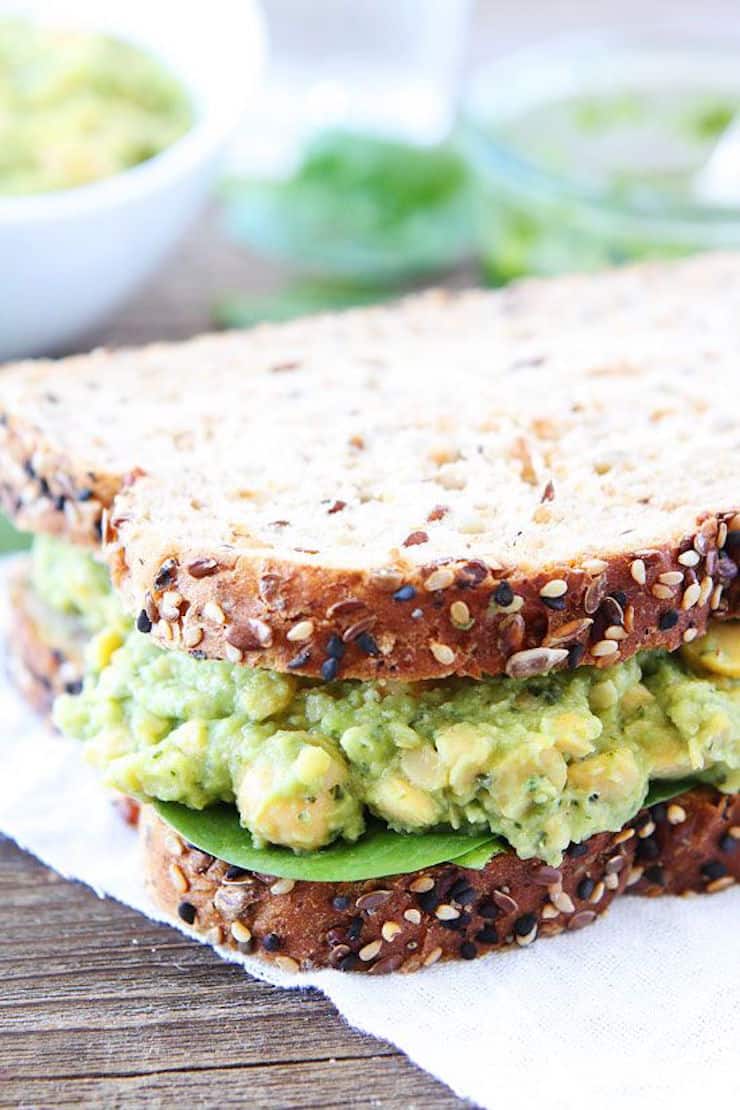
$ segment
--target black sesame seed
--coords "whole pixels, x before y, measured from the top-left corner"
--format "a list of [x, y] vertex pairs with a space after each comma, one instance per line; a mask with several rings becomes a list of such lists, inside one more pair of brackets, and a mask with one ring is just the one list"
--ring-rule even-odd
[[660, 615], [658, 623], [660, 631], [667, 631], [674, 627], [678, 623], [679, 615], [675, 609], [669, 609]]
[[497, 917], [500, 911], [494, 902], [490, 901], [483, 901], [478, 907], [478, 912], [480, 916], [486, 919], [491, 919]]
[[714, 880], [725, 877], [728, 873], [727, 867], [720, 860], [711, 860], [701, 866], [701, 872], [704, 877], [709, 880]]
[[416, 591], [414, 587], [410, 585], [404, 585], [392, 594], [393, 600], [400, 602], [412, 600], [416, 597]]
[[372, 656], [376, 656], [380, 655], [380, 650], [374, 638], [370, 633], [366, 631], [357, 636], [355, 641], [359, 648], [366, 654]]
[[574, 670], [580, 663], [585, 653], [585, 644], [578, 643], [571, 646], [568, 650], [568, 656], [567, 663], [568, 669]]
[[660, 865], [654, 865], [645, 870], [644, 874], [644, 878], [654, 884], [661, 886], [665, 886], [665, 877], [663, 869]]
[[545, 606], [552, 610], [561, 611], [565, 609], [566, 605], [566, 600], [565, 595], [561, 597], [545, 597], [541, 598]]
[[102, 520], [103, 519], [99, 518], [94, 521], [93, 528], [95, 534], [98, 540], [102, 538]]
[[36, 472], [34, 467], [30, 459], [26, 459], [23, 464], [23, 469], [27, 476], [33, 479], [36, 477]]
[[281, 938], [276, 933], [272, 932], [265, 935], [262, 939], [261, 944], [264, 950], [271, 952], [277, 951], [281, 948], [282, 944]]
[[667, 818], [667, 809], [664, 803], [659, 803], [651, 807], [650, 811], [653, 821], [657, 823], [663, 823]]
[[738, 842], [734, 837], [729, 834], [724, 834], [719, 842], [719, 847], [722, 852], [726, 854], [734, 853], [737, 847]]
[[93, 495], [93, 491], [89, 488], [83, 488], [77, 492], [76, 496], [76, 500], [80, 502], [85, 502], [91, 499]]
[[514, 593], [507, 580], [500, 582], [493, 594], [493, 598], [496, 604], [505, 607], [511, 604], [514, 598]]
[[577, 894], [580, 899], [587, 900], [593, 892], [595, 888], [595, 881], [589, 877], [586, 877], [580, 881], [577, 887]]
[[346, 646], [337, 634], [332, 634], [329, 639], [326, 646], [326, 653], [331, 659], [341, 660], [344, 655], [346, 650]]
[[54, 500], [54, 507], [56, 511], [61, 512], [64, 510], [66, 499], [64, 495], [58, 495]]
[[297, 669], [306, 665], [311, 657], [311, 652], [310, 648], [304, 648], [301, 652], [290, 660], [286, 665], [287, 669]]
[[579, 858], [588, 853], [588, 847], [586, 843], [571, 843], [566, 849], [566, 854], [571, 858]]
[[360, 917], [354, 917], [347, 929], [347, 938], [350, 943], [353, 943], [359, 940], [363, 925], [363, 919]]
[[434, 912], [439, 904], [440, 900], [438, 895], [435, 889], [421, 893], [417, 897], [418, 902], [422, 909], [429, 913]]
[[72, 696], [78, 695], [82, 689], [82, 680], [78, 680], [67, 682], [64, 687], [65, 693]]
[[344, 911], [348, 909], [351, 903], [351, 899], [344, 895], [337, 895], [332, 900], [332, 905], [335, 910], [340, 911]]
[[142, 609], [139, 614], [136, 621], [136, 626], [138, 631], [145, 634], [150, 632], [152, 628], [152, 622], [147, 614], [146, 610]]
[[39, 487], [41, 495], [50, 499], [51, 495], [50, 485], [45, 477], [41, 477], [39, 480]]
[[460, 947], [460, 954], [463, 959], [468, 960], [474, 959], [478, 955], [476, 945], [470, 941], [465, 941]]
[[636, 852], [636, 858], [641, 861], [655, 861], [660, 855], [660, 849], [655, 839], [651, 837], [647, 837], [638, 841]]
[[455, 901], [462, 905], [470, 905], [475, 899], [475, 890], [463, 879], [459, 879], [453, 884], [448, 893], [449, 900]]
[[478, 942], [485, 944], [496, 944], [499, 938], [496, 930], [494, 926], [487, 923], [476, 935], [475, 938]]
[[523, 937], [528, 935], [537, 926], [537, 918], [535, 914], [531, 913], [526, 913], [518, 918], [514, 923], [514, 933], [518, 936]]
[[178, 905], [178, 909], [177, 911], [180, 918], [188, 924], [192, 925], [195, 920], [197, 912], [196, 907], [191, 903], [187, 901], [183, 901]]
[[240, 879], [247, 875], [247, 871], [244, 869], [235, 865], [231, 865], [227, 869], [223, 877], [228, 881], [235, 881]]
[[621, 608], [624, 608], [627, 604], [628, 599], [626, 593], [618, 590], [611, 593], [611, 597], [619, 604]]
[[325, 682], [333, 681], [337, 676], [339, 668], [339, 660], [336, 658], [330, 657], [321, 665], [321, 675]]

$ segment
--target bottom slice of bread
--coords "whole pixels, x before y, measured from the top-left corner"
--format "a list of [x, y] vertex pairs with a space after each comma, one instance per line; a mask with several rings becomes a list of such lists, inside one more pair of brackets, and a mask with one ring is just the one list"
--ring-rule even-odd
[[26, 699], [39, 713], [48, 714], [58, 693], [75, 691], [81, 684], [84, 662], [83, 658], [85, 645], [89, 637], [77, 619], [55, 612], [38, 598], [30, 585], [26, 562], [21, 560], [11, 577], [9, 592], [12, 625], [8, 639], [8, 669], [10, 678]]
[[374, 974], [415, 971], [446, 959], [471, 959], [508, 946], [528, 946], [540, 938], [591, 925], [622, 892], [643, 895], [717, 893], [740, 881], [740, 795], [723, 795], [710, 787], [698, 787], [672, 800], [643, 810], [621, 832], [600, 834], [570, 848], [559, 869], [508, 852], [494, 857], [483, 870], [464, 869], [449, 863], [405, 875], [353, 883], [322, 883], [281, 879], [238, 869], [187, 844], [148, 807], [143, 808], [141, 826], [148, 881], [157, 903], [210, 942], [260, 956], [291, 972], [323, 967]]

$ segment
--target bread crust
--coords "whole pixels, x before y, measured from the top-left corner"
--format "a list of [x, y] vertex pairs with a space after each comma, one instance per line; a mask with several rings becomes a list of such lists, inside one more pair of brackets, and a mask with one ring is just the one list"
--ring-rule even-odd
[[137, 495], [135, 482], [106, 526], [106, 551], [114, 583], [132, 614], [142, 614], [140, 625], [163, 647], [189, 651], [192, 655], [326, 678], [343, 677], [367, 680], [384, 676], [421, 680], [453, 675], [476, 677], [505, 673], [517, 678], [580, 665], [610, 666], [650, 647], [673, 649], [705, 632], [708, 619], [736, 617], [740, 595], [740, 514], [731, 511], [697, 520], [696, 530], [658, 548], [604, 556], [578, 565], [549, 566], [536, 571], [492, 567], [479, 560], [417, 566], [402, 562], [361, 572], [242, 557], [226, 550], [146, 543], [129, 513]]
[[100, 543], [102, 514], [122, 485], [122, 475], [95, 472], [49, 444], [40, 442], [38, 430], [21, 415], [5, 411], [0, 436], [0, 506], [21, 530], [44, 533], [60, 537], [70, 543], [85, 547], [98, 547]]
[[28, 564], [23, 559], [14, 570], [10, 580], [9, 595], [11, 614], [11, 629], [7, 639], [9, 676], [21, 693], [36, 711], [45, 715], [50, 714], [54, 699], [60, 693], [77, 691], [81, 684], [84, 666], [83, 653], [87, 636], [76, 620], [51, 613], [34, 594], [28, 582]]
[[162, 645], [208, 657], [326, 677], [431, 679], [445, 675], [530, 674], [584, 662], [604, 667], [651, 645], [673, 649], [704, 630], [709, 612], [723, 618], [737, 613], [740, 512], [736, 476], [736, 353], [739, 342], [740, 256], [729, 253], [512, 285], [503, 291], [432, 292], [392, 305], [188, 341], [9, 367], [0, 379], [0, 500], [20, 524], [90, 544], [104, 531], [114, 578], [129, 609]]
[[142, 811], [141, 830], [147, 880], [156, 902], [210, 943], [254, 954], [292, 972], [325, 966], [374, 974], [415, 971], [442, 960], [471, 959], [508, 946], [527, 946], [537, 939], [592, 924], [621, 893], [650, 895], [720, 892], [740, 880], [740, 795], [724, 795], [702, 786], [637, 815], [620, 833], [601, 833], [569, 851], [560, 868], [549, 867], [536, 860], [521, 860], [511, 851], [495, 857], [480, 871], [444, 864], [411, 874], [356, 883], [291, 882], [235, 869], [187, 844], [147, 806]]

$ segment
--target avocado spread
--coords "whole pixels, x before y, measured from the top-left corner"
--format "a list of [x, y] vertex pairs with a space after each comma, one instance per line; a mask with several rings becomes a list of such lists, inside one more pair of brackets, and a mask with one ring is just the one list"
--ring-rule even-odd
[[0, 18], [0, 195], [27, 195], [70, 188], [108, 177], [153, 157], [180, 138], [192, 125], [193, 113], [185, 90], [159, 62], [143, 50], [127, 42], [99, 34], [41, 27], [19, 18]]
[[[395, 830], [417, 832], [442, 827], [486, 829], [505, 837], [519, 855], [557, 863], [567, 845], [601, 831], [619, 829], [641, 806], [651, 781], [697, 775], [729, 792], [740, 788], [740, 679], [702, 669], [702, 659], [715, 659], [716, 651], [702, 654], [701, 640], [692, 645], [691, 657], [653, 650], [601, 671], [590, 667], [523, 680], [501, 677], [420, 682], [343, 680], [330, 683], [194, 657], [157, 647], [118, 613], [90, 642], [83, 693], [58, 699], [54, 717], [65, 733], [84, 739], [90, 760], [102, 769], [107, 784], [127, 793], [201, 808], [217, 801], [233, 803], [257, 844], [284, 844], [298, 851], [312, 851], [340, 837], [353, 841], [362, 835], [368, 810]], [[46, 598], [65, 600], [71, 561], [91, 558], [69, 550], [64, 559], [40, 558], [34, 579]], [[104, 602], [88, 590], [81, 604], [98, 615]], [[102, 593], [110, 598], [109, 587], [95, 564], [91, 576]], [[57, 567], [66, 584], [54, 588]]]

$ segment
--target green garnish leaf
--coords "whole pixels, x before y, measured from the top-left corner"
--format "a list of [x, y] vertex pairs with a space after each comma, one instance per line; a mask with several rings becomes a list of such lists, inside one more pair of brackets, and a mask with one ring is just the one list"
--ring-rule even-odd
[[502, 838], [494, 838], [493, 840], [479, 847], [472, 849], [460, 856], [455, 857], [454, 861], [457, 866], [477, 870], [482, 870], [494, 856], [510, 850], [508, 845]]
[[354, 131], [333, 130], [320, 133], [307, 147], [292, 176], [282, 180], [233, 180], [225, 189], [227, 225], [234, 237], [262, 253], [285, 260], [302, 270], [319, 274], [394, 282], [449, 268], [471, 252], [474, 241], [470, 175], [463, 157], [450, 145], [425, 147]]
[[647, 807], [669, 800], [701, 784], [699, 779], [695, 777], [673, 780], [660, 780], [651, 782], [644, 804]]
[[481, 868], [493, 854], [507, 849], [504, 842], [489, 833], [473, 835], [466, 831], [427, 832], [422, 834], [396, 833], [379, 823], [373, 823], [356, 843], [340, 841], [311, 854], [297, 855], [289, 849], [275, 846], [256, 848], [248, 831], [240, 825], [236, 808], [226, 805], [215, 805], [199, 811], [177, 803], [156, 801], [154, 805], [161, 818], [190, 844], [235, 866], [278, 877], [300, 880], [328, 882], [356, 881], [412, 872], [444, 862], [453, 861], [463, 866]]

